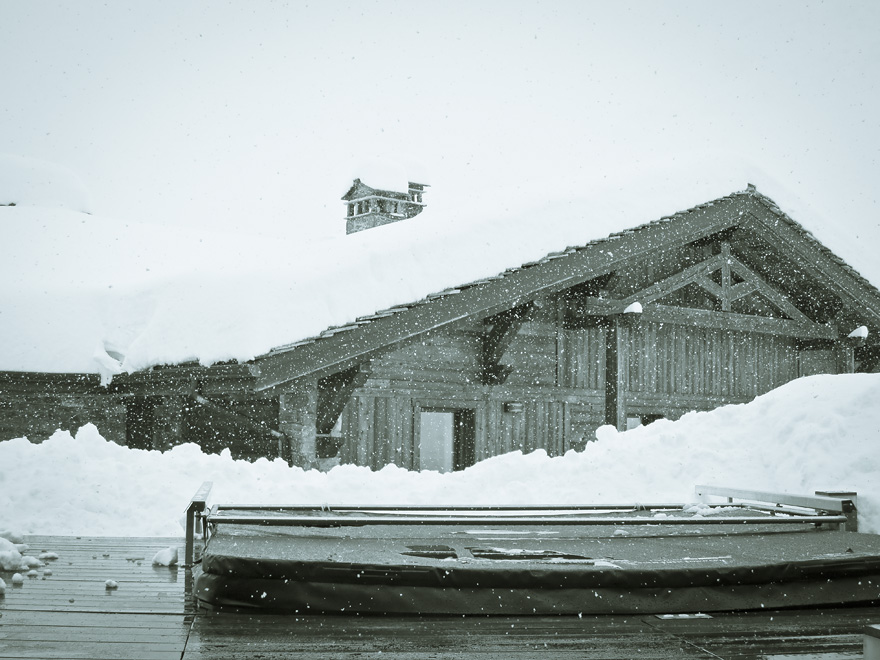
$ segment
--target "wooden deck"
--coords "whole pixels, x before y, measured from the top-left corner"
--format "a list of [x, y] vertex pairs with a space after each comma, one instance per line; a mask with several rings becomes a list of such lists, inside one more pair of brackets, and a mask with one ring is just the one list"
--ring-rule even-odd
[[[53, 574], [28, 578], [20, 588], [11, 586], [11, 573], [0, 573], [7, 583], [6, 597], [0, 597], [0, 659], [99, 659], [178, 660], [250, 658], [351, 659], [373, 654], [385, 658], [478, 658], [482, 660], [539, 658], [668, 659], [780, 660], [797, 657], [826, 660], [862, 657], [862, 630], [869, 624], [880, 623], [880, 607], [763, 612], [717, 615], [710, 619], [662, 619], [655, 616], [526, 617], [385, 617], [245, 615], [196, 611], [192, 605], [190, 570], [183, 568], [152, 567], [150, 559], [159, 550], [174, 544], [183, 555], [184, 539], [60, 537], [29, 537], [30, 552], [55, 551], [60, 558], [47, 564]], [[107, 591], [105, 580], [116, 580], [119, 589]]]

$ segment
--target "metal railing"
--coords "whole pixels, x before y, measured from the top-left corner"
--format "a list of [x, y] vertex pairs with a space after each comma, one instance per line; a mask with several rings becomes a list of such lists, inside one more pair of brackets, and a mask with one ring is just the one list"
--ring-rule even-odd
[[703, 485], [699, 485], [694, 488], [697, 499], [704, 500], [710, 496], [725, 497], [729, 505], [738, 502], [747, 504], [751, 508], [782, 513], [797, 513], [811, 510], [829, 516], [826, 522], [832, 522], [831, 517], [844, 517], [844, 530], [858, 532], [857, 497], [856, 492], [840, 491], [819, 491], [814, 495], [802, 495]]
[[203, 515], [207, 507], [207, 500], [214, 482], [207, 481], [202, 483], [200, 487], [191, 500], [186, 512], [186, 525], [185, 566], [193, 566], [196, 560], [195, 555], [195, 537], [197, 529], [201, 533], [204, 539], [205, 533], [205, 528]]

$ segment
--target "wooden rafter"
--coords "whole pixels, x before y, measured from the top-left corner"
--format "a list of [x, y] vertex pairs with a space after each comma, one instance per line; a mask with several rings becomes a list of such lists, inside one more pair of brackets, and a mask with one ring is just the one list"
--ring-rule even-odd
[[318, 434], [329, 434], [335, 425], [347, 403], [356, 389], [363, 386], [369, 375], [358, 365], [347, 370], [333, 374], [318, 381], [318, 399], [317, 404], [316, 427]]
[[692, 266], [678, 273], [656, 283], [638, 292], [631, 295], [622, 301], [624, 306], [637, 302], [644, 304], [650, 303], [692, 283], [699, 283], [703, 277], [709, 282], [708, 275], [722, 267], [723, 256], [719, 254]]
[[729, 259], [730, 266], [735, 273], [743, 279], [745, 283], [748, 283], [754, 287], [756, 291], [768, 299], [774, 304], [785, 314], [794, 320], [812, 324], [812, 320], [791, 303], [787, 298], [769, 285], [749, 268], [735, 257], [731, 255]]
[[[625, 306], [637, 301], [643, 304], [654, 302], [690, 284], [696, 284], [720, 301], [722, 312], [732, 312], [732, 302], [757, 292], [769, 300], [791, 319], [803, 323], [814, 323], [782, 294], [770, 286], [759, 276], [731, 253], [729, 242], [723, 242], [720, 253], [631, 295], [621, 302]], [[711, 279], [710, 275], [720, 270], [721, 274], [721, 286]], [[733, 274], [739, 276], [743, 281], [733, 285]]]
[[539, 307], [538, 303], [530, 302], [489, 318], [485, 320], [485, 325], [491, 325], [491, 329], [483, 335], [482, 350], [482, 380], [484, 384], [491, 385], [503, 384], [512, 372], [512, 367], [501, 364], [501, 360], [505, 352], [514, 340], [520, 328]]

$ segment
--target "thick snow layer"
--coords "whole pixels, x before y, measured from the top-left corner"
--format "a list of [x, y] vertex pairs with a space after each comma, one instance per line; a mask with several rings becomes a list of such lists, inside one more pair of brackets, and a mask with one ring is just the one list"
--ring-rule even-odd
[[524, 504], [606, 502], [694, 501], [693, 485], [704, 484], [809, 494], [817, 490], [857, 490], [861, 530], [880, 533], [880, 421], [873, 412], [880, 397], [880, 374], [862, 374], [800, 378], [747, 404], [724, 407], [711, 412], [689, 414], [675, 422], [662, 420], [621, 434], [604, 426], [585, 450], [550, 459], [544, 452], [503, 454], [456, 473], [412, 472], [391, 465], [377, 471], [350, 465], [339, 466], [326, 473], [290, 468], [282, 460], [233, 461], [226, 450], [220, 455], [206, 455], [194, 444], [183, 445], [164, 452], [129, 449], [104, 440], [94, 426], [85, 426], [74, 436], [61, 431], [39, 445], [22, 438], [0, 442], [0, 504], [5, 526], [30, 534], [148, 535], [181, 535], [184, 510], [203, 480], [214, 481], [211, 501], [224, 503], [355, 504], [404, 503], [501, 503]]
[[[530, 208], [488, 207], [483, 199], [464, 209], [445, 205], [443, 192], [432, 190], [427, 211], [409, 220], [350, 235], [309, 241], [204, 232], [112, 220], [63, 209], [0, 207], [0, 370], [99, 373], [106, 383], [116, 373], [193, 360], [208, 364], [224, 360], [245, 360], [385, 308], [417, 301], [429, 294], [503, 272], [569, 246], [583, 244], [745, 188], [749, 181], [771, 195], [779, 188], [770, 178], [742, 162], [697, 160], [674, 167], [644, 167], [640, 173], [599, 186], [592, 184], [580, 199], [550, 200]], [[859, 254], [857, 243], [847, 246], [852, 265], [873, 281], [880, 281], [880, 266], [869, 251]], [[821, 238], [827, 222], [813, 218], [811, 229]], [[335, 210], [329, 216], [315, 222], [336, 221]]]
[[56, 207], [85, 212], [89, 211], [89, 196], [80, 178], [70, 170], [58, 164], [31, 158], [0, 153], [0, 205]]

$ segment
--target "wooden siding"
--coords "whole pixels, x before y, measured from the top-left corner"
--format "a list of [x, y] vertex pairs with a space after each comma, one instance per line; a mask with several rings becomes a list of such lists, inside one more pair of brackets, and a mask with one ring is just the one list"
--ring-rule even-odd
[[628, 348], [627, 391], [690, 396], [751, 398], [764, 393], [797, 377], [797, 347], [794, 339], [779, 336], [689, 327], [682, 325], [650, 323], [639, 323], [634, 327], [627, 328]]
[[[503, 385], [483, 385], [480, 379], [481, 333], [485, 330], [478, 323], [440, 332], [373, 361], [371, 376], [343, 410], [341, 461], [379, 468], [390, 462], [411, 469], [418, 468], [418, 411], [425, 406], [474, 409], [476, 419], [475, 460], [513, 451], [531, 452], [541, 448], [552, 456], [585, 447], [604, 420], [605, 345], [607, 330], [600, 326], [577, 329], [563, 328], [557, 302], [553, 300], [524, 325], [500, 361], [514, 370]], [[785, 336], [637, 320], [622, 326], [626, 350], [625, 405], [628, 414], [665, 416], [674, 419], [691, 410], [708, 410], [724, 404], [745, 402], [797, 377], [799, 360], [797, 340]], [[506, 411], [510, 402], [518, 403], [519, 412]]]
[[42, 442], [60, 429], [75, 434], [80, 427], [88, 423], [95, 424], [104, 437], [120, 444], [126, 444], [126, 409], [121, 399], [104, 396], [78, 396], [74, 395], [52, 396], [33, 396], [17, 395], [5, 396], [0, 393], [0, 441], [18, 437], [26, 437], [33, 442]]
[[604, 388], [604, 380], [606, 353], [605, 346], [605, 331], [598, 327], [576, 330], [567, 330], [562, 334], [564, 345], [563, 358], [560, 369], [561, 383], [564, 387], [570, 387], [597, 390]]

